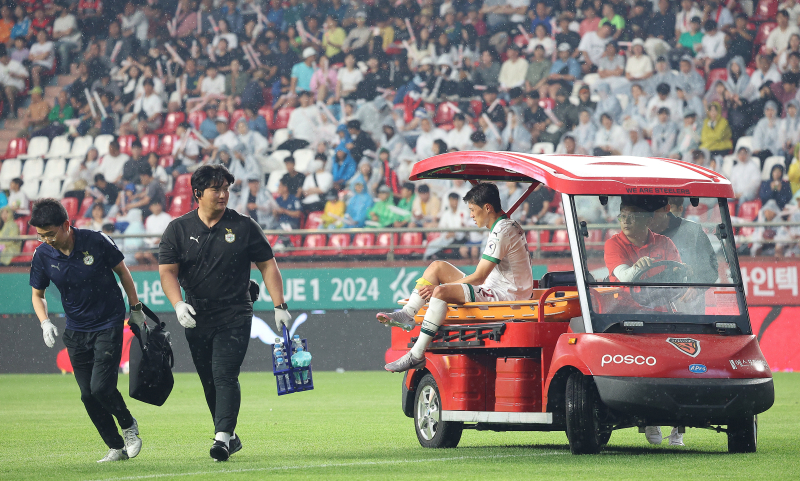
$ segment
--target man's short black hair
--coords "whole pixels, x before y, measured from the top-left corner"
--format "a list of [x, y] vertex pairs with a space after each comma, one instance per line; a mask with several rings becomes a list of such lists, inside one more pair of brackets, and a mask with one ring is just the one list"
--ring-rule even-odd
[[60, 226], [69, 220], [67, 212], [64, 206], [57, 200], [53, 198], [45, 198], [37, 201], [33, 205], [31, 217], [28, 223], [30, 226], [42, 228], [49, 226]]
[[498, 187], [494, 184], [490, 183], [480, 183], [472, 188], [463, 198], [465, 202], [473, 204], [482, 208], [487, 204], [491, 205], [496, 213], [501, 213], [502, 209]]
[[99, 181], [103, 181], [104, 182], [106, 181], [104, 175], [101, 173], [99, 173], [95, 175], [94, 178], [95, 183]]
[[429, 193], [430, 191], [430, 189], [428, 185], [426, 184], [421, 184], [417, 190], [418, 193], [421, 194]]
[[200, 167], [192, 174], [191, 181], [192, 190], [196, 198], [200, 198], [205, 189], [216, 187], [220, 187], [227, 181], [230, 186], [234, 183], [235, 178], [223, 164], [216, 164], [214, 165], [205, 165]]
[[154, 176], [153, 175], [152, 167], [148, 164], [149, 165], [141, 165], [139, 169], [139, 175], [145, 175], [150, 177]]
[[454, 120], [456, 120], [465, 121], [466, 119], [465, 115], [462, 113], [456, 113], [454, 116]]
[[131, 144], [131, 148], [143, 148], [140, 140], [134, 140]]
[[486, 137], [484, 133], [480, 131], [474, 131], [470, 136], [470, 140], [474, 143], [485, 143], [486, 141]]
[[661, 83], [657, 86], [656, 90], [658, 94], [663, 95], [669, 95], [671, 88], [669, 84], [665, 83]]
[[704, 26], [704, 30], [707, 32], [713, 31], [717, 29], [717, 22], [712, 19], [710, 19], [705, 21]]
[[154, 87], [154, 82], [152, 78], [145, 78], [143, 82], [143, 86], [148, 86]]
[[351, 120], [347, 122], [347, 129], [361, 130], [361, 122], [358, 120]]
[[405, 182], [404, 184], [403, 182], [402, 188], [405, 189], [410, 190], [412, 193], [415, 192], [415, 187], [413, 183], [409, 182]]
[[15, 178], [14, 178], [9, 182], [14, 183], [15, 183], [20, 187], [24, 186], [24, 182], [21, 178], [17, 177]]
[[459, 197], [458, 193], [454, 192], [452, 192], [448, 195], [448, 199], [453, 199], [458, 200], [459, 198]]

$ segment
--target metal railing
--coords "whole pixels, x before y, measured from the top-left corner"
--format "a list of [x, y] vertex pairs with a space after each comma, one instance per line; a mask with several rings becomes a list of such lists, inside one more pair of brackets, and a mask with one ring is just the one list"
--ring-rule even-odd
[[[264, 230], [265, 235], [273, 241], [277, 238], [290, 240], [291, 244], [282, 248], [274, 245], [276, 256], [284, 258], [312, 259], [322, 253], [330, 253], [331, 258], [339, 258], [356, 253], [369, 256], [385, 256], [387, 261], [393, 261], [398, 256], [421, 256], [427, 246], [428, 234], [463, 233], [467, 235], [472, 232], [487, 233], [485, 228], [435, 228], [407, 227], [400, 228], [304, 229], [287, 231], [283, 230]], [[527, 234], [530, 252], [533, 257], [540, 257], [545, 253], [553, 255], [568, 254], [570, 250], [568, 241], [557, 242], [546, 236], [542, 239], [541, 232], [566, 231], [566, 225], [522, 225], [523, 231], [540, 233], [533, 236]], [[619, 231], [619, 224], [588, 224], [588, 231], [602, 231], [602, 236], [594, 241], [585, 240], [585, 244], [589, 249], [600, 250], [607, 237], [608, 231]], [[733, 224], [735, 233], [741, 228], [760, 227], [777, 228], [781, 227], [800, 228], [800, 222], [779, 222], [769, 223], [748, 222]], [[423, 241], [418, 244], [401, 244], [403, 233], [423, 233]], [[375, 243], [371, 245], [355, 245], [351, 242], [359, 234], [373, 234]], [[117, 234], [112, 237], [116, 240], [133, 239], [151, 239], [158, 238], [150, 234]], [[345, 245], [329, 245], [329, 235], [345, 234], [350, 237]], [[325, 244], [306, 246], [304, 240], [310, 235], [326, 235]], [[480, 247], [475, 244], [454, 240], [454, 242], [441, 247], [441, 250], [458, 249], [463, 246]], [[38, 240], [34, 234], [24, 236], [0, 238], [0, 242]], [[756, 240], [748, 236], [736, 235], [737, 245], [752, 243]], [[137, 252], [158, 252], [158, 248], [139, 248]], [[707, 230], [715, 228], [716, 223], [701, 223]], [[376, 244], [384, 234], [388, 234], [384, 243]]]

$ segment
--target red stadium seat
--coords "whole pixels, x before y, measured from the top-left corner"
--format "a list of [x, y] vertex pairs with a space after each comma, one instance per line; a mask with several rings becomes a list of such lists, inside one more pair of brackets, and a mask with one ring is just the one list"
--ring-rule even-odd
[[705, 220], [705, 217], [709, 209], [707, 205], [704, 204], [700, 204], [696, 207], [690, 205], [686, 208], [684, 213], [684, 217], [691, 217], [689, 216], [700, 218], [701, 220]]
[[78, 201], [75, 197], [65, 197], [60, 201], [67, 211], [68, 217], [71, 221], [78, 217], [79, 208]]
[[195, 111], [189, 114], [188, 121], [193, 128], [199, 129], [200, 125], [207, 117], [206, 113], [200, 109], [199, 111]]
[[168, 113], [161, 128], [154, 130], [153, 134], [159, 135], [168, 134], [174, 134], [176, 131], [179, 124], [185, 121], [186, 115], [182, 112], [172, 112]]
[[470, 106], [472, 111], [473, 117], [477, 118], [481, 116], [482, 110], [482, 104], [481, 100], [474, 99], [476, 100], [470, 100]]
[[120, 151], [130, 156], [131, 152], [131, 145], [136, 139], [136, 135], [126, 135], [118, 137], [118, 141], [120, 146]]
[[607, 240], [614, 236], [615, 235], [621, 232], [619, 229], [607, 229], [604, 236], [604, 239]]
[[241, 118], [245, 117], [245, 113], [243, 109], [238, 109], [233, 112], [233, 113], [230, 118], [229, 123], [229, 127], [231, 130], [235, 130], [235, 125], [237, 121]]
[[751, 21], [758, 22], [774, 21], [777, 15], [779, 6], [779, 0], [759, 0], [754, 12], [754, 16], [750, 18]]
[[344, 255], [349, 253], [348, 248], [350, 244], [350, 234], [344, 233], [337, 233], [331, 235], [327, 245], [330, 247], [336, 247], [336, 249], [328, 251], [328, 255]]
[[407, 255], [422, 254], [424, 253], [423, 240], [423, 236], [421, 232], [403, 232], [400, 236], [398, 247], [395, 248], [394, 253], [397, 255]]
[[554, 99], [548, 98], [543, 98], [545, 99], [540, 99], [539, 104], [540, 108], [542, 108], [546, 110], [551, 110], [555, 107], [556, 103]]
[[564, 228], [560, 230], [556, 230], [552, 232], [552, 236], [550, 238], [550, 245], [543, 245], [541, 250], [549, 252], [566, 252], [570, 251], [568, 233]]
[[77, 217], [83, 217], [91, 208], [95, 202], [95, 198], [91, 196], [86, 196], [83, 200]]
[[719, 80], [726, 81], [728, 77], [727, 70], [726, 68], [717, 68], [719, 69], [714, 69], [710, 71], [708, 77], [706, 85], [706, 90], [708, 90], [715, 81]]
[[27, 152], [28, 144], [27, 139], [23, 138], [14, 138], [9, 141], [5, 154], [3, 155], [3, 159], [9, 159], [18, 157], [18, 156]]
[[149, 134], [143, 136], [140, 140], [142, 147], [142, 155], [146, 156], [152, 152], [157, 152], [159, 147], [159, 137], [153, 134]]
[[167, 134], [162, 137], [158, 147], [157, 154], [161, 157], [168, 156], [172, 155], [173, 149], [174, 144], [180, 140], [176, 134]]
[[377, 235], [376, 243], [374, 244], [378, 246], [378, 248], [373, 250], [373, 254], [378, 255], [386, 255], [389, 251], [391, 246], [397, 246], [397, 234], [387, 233], [382, 233]]
[[258, 115], [264, 117], [268, 125], [272, 123], [274, 118], [274, 110], [269, 104], [262, 107], [258, 110]]
[[[19, 229], [19, 235], [22, 236], [27, 235], [28, 231], [30, 227], [27, 223], [29, 218], [17, 218], [19, 219], [15, 219], [15, 224], [16, 223]], [[34, 227], [34, 234], [36, 233]]]
[[375, 235], [368, 233], [359, 233], [354, 236], [351, 246], [351, 249], [347, 251], [349, 255], [358, 256], [371, 255], [375, 254], [374, 250], [369, 248], [375, 245]]
[[176, 195], [187, 194], [191, 196], [192, 192], [191, 183], [191, 174], [183, 174], [176, 177], [175, 184], [173, 190], [173, 194]]
[[321, 217], [324, 212], [320, 211], [313, 211], [315, 212], [310, 212], [307, 216], [304, 227], [306, 229], [319, 229], [322, 223]]
[[330, 253], [324, 249], [317, 249], [326, 246], [327, 240], [327, 235], [323, 234], [310, 234], [305, 236], [303, 243], [303, 248], [297, 251], [293, 252], [293, 256], [309, 257], [320, 256], [328, 256]]
[[777, 23], [773, 22], [768, 22], [760, 25], [756, 34], [754, 42], [754, 48], [757, 49], [765, 43], [770, 33], [777, 27]]
[[275, 130], [288, 127], [288, 124], [291, 113], [295, 108], [289, 107], [284, 107], [278, 110], [276, 117], [272, 125], [269, 125], [269, 119], [267, 119], [269, 130]]
[[762, 206], [761, 200], [751, 200], [753, 201], [742, 202], [738, 209], [738, 217], [739, 217], [748, 221], [755, 221]]
[[174, 157], [170, 156], [164, 156], [159, 159], [159, 164], [161, 167], [168, 168], [173, 167], [174, 163]]
[[21, 264], [30, 263], [32, 260], [33, 254], [36, 249], [41, 243], [40, 241], [36, 240], [27, 240], [24, 244], [20, 255], [14, 257], [11, 261], [12, 264]]
[[589, 238], [584, 238], [584, 242], [586, 246], [587, 250], [604, 250], [603, 239], [603, 234], [602, 230], [594, 229], [589, 231]]
[[[526, 232], [526, 238], [528, 246], [528, 250], [532, 252], [540, 249], [540, 237], [537, 231], [532, 230]], [[549, 241], [549, 236], [546, 240]], [[545, 231], [548, 235], [550, 233]]]
[[435, 116], [434, 121], [437, 126], [449, 126], [452, 128], [454, 117], [456, 113], [455, 106], [452, 102], [443, 102], [437, 107]]
[[88, 218], [79, 218], [75, 220], [74, 224], [76, 228], [84, 228], [92, 224], [92, 219]]
[[168, 213], [174, 218], [179, 217], [187, 213], [192, 210], [192, 198], [191, 194], [178, 194], [173, 197]]

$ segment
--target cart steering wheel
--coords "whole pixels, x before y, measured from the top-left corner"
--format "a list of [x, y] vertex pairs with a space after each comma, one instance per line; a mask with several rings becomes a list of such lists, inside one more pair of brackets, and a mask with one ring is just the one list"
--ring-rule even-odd
[[[676, 287], [644, 288], [637, 286], [630, 289], [631, 296], [635, 302], [644, 307], [651, 308], [662, 307], [666, 306], [674, 313], [675, 311], [671, 303], [681, 297], [688, 291], [688, 287]], [[631, 282], [635, 283], [640, 281], [646, 273], [656, 268], [662, 267], [663, 271], [647, 277], [647, 280], [654, 283], [676, 283], [685, 282], [689, 273], [689, 269], [683, 264], [676, 261], [666, 260], [655, 262], [645, 268], [634, 277]]]

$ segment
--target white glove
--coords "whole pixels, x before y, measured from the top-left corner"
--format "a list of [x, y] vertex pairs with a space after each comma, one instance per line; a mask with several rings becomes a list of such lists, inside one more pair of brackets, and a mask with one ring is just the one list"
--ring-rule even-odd
[[57, 327], [53, 325], [49, 319], [45, 319], [45, 320], [41, 322], [41, 327], [43, 331], [43, 337], [44, 341], [48, 348], [52, 348], [55, 343], [55, 339], [58, 335]]
[[196, 326], [196, 322], [192, 315], [196, 315], [194, 308], [190, 305], [183, 301], [179, 301], [174, 307], [176, 312], [179, 323], [185, 328], [193, 328]]
[[137, 325], [140, 331], [144, 331], [145, 327], [145, 318], [144, 314], [141, 309], [139, 310], [131, 310], [129, 318], [129, 325], [133, 325], [133, 324]]
[[289, 322], [292, 318], [290, 312], [286, 309], [276, 308], [274, 309], [275, 315], [275, 319], [276, 327], [278, 331], [278, 335], [281, 335], [282, 331], [282, 326], [286, 326], [287, 329], [289, 329]]

